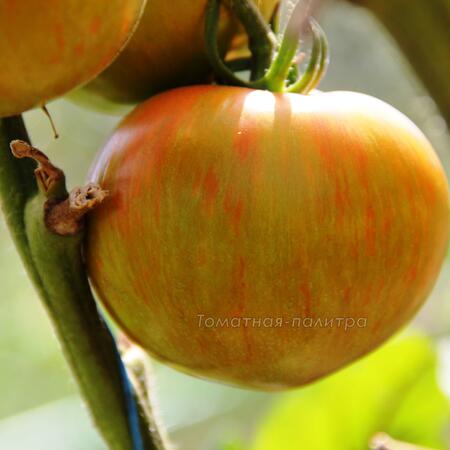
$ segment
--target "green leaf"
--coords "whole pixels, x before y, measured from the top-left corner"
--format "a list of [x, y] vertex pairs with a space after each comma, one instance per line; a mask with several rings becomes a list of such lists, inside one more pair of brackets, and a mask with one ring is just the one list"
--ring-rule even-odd
[[411, 336], [394, 341], [352, 366], [320, 382], [285, 395], [263, 422], [251, 446], [251, 450], [354, 450], [367, 449], [371, 437], [378, 432], [385, 432], [399, 440], [439, 449], [445, 448], [442, 439], [443, 427], [450, 421], [450, 409], [448, 401], [439, 388], [436, 379], [436, 354], [429, 340], [420, 336]]
[[247, 448], [243, 443], [239, 442], [231, 441], [233, 442], [228, 442], [224, 444], [220, 447], [220, 450], [247, 450]]

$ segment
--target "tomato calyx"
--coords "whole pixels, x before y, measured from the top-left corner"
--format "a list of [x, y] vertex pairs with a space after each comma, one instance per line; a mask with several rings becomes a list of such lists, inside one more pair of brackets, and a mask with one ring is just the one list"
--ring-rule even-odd
[[[329, 50], [327, 38], [322, 28], [308, 13], [301, 1], [297, 3], [291, 14], [283, 34], [276, 36], [251, 0], [209, 0], [206, 15], [205, 32], [207, 53], [211, 64], [221, 83], [248, 88], [268, 90], [274, 92], [285, 92], [307, 94], [318, 86], [326, 71], [329, 60]], [[220, 7], [222, 3], [238, 16], [248, 35], [251, 58], [240, 58], [227, 62], [222, 59], [219, 49], [218, 42]], [[298, 53], [303, 32], [310, 34], [312, 43], [309, 61], [301, 73], [300, 64], [305, 57], [305, 53]], [[250, 76], [248, 80], [239, 77], [235, 72], [250, 71]], [[276, 20], [272, 19], [271, 24], [276, 26]]]

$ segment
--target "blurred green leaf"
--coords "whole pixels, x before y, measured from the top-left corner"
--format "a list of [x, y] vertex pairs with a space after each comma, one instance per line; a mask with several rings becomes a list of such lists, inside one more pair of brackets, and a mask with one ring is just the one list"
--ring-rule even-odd
[[449, 402], [439, 388], [436, 379], [437, 358], [431, 343], [425, 338], [418, 335], [394, 341], [356, 364], [316, 384], [284, 396], [261, 425], [252, 445], [252, 450], [337, 450], [356, 450], [368, 448], [368, 442], [375, 433], [382, 431], [400, 440], [439, 449], [445, 448], [442, 436], [443, 429], [450, 419]]
[[247, 450], [247, 448], [243, 443], [239, 442], [228, 442], [220, 447], [220, 450]]

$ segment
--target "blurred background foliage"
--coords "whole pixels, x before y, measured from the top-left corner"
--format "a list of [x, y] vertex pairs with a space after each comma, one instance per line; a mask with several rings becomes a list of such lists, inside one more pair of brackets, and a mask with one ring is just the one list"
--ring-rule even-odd
[[[169, 428], [173, 440], [184, 450], [356, 450], [368, 448], [370, 439], [376, 432], [386, 432], [396, 439], [435, 449], [450, 449], [450, 301], [450, 264], [448, 258], [438, 283], [430, 299], [410, 329], [375, 353], [350, 367], [316, 384], [284, 394], [268, 394], [242, 390], [198, 380], [155, 364], [154, 392], [161, 410], [161, 418]], [[17, 450], [105, 450], [91, 424], [66, 367], [45, 313], [28, 281], [4, 224], [0, 221], [0, 384], [3, 388], [0, 398], [0, 449]], [[368, 93], [389, 102], [410, 117], [432, 141], [448, 173], [450, 169], [450, 140], [446, 124], [439, 113], [435, 102], [427, 93], [393, 40], [368, 11], [342, 2], [333, 2], [326, 7], [320, 20], [330, 39], [332, 57], [329, 72], [321, 86], [323, 90], [353, 90]], [[28, 112], [25, 117], [35, 145], [46, 151], [56, 164], [67, 170], [70, 186], [83, 183], [96, 152], [120, 118], [92, 112], [63, 99], [48, 105], [62, 138], [54, 140], [46, 117], [39, 111]]]
[[450, 67], [449, 47], [450, 39], [450, 0], [349, 0], [352, 2], [370, 9], [392, 35], [408, 60], [435, 100], [448, 124], [450, 121], [450, 91], [449, 87]]

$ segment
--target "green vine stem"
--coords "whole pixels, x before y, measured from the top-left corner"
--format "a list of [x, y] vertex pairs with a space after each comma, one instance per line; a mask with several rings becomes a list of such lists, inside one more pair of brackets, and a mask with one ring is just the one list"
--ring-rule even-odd
[[[222, 82], [237, 86], [255, 89], [265, 89], [274, 92], [289, 92], [306, 94], [316, 87], [322, 78], [328, 65], [328, 44], [325, 34], [317, 22], [308, 16], [309, 5], [301, 1], [296, 3], [280, 41], [275, 41], [274, 45], [267, 44], [273, 42], [273, 34], [261, 15], [255, 12], [256, 8], [251, 0], [209, 0], [206, 13], [205, 38], [207, 52], [211, 65]], [[249, 43], [256, 42], [264, 35], [265, 46], [263, 56], [252, 49], [252, 61], [232, 61], [227, 64], [222, 60], [217, 43], [219, 16], [221, 1], [229, 7], [236, 14], [243, 24], [249, 36]], [[312, 38], [312, 49], [309, 63], [303, 74], [299, 74], [298, 63], [298, 53], [301, 35], [309, 28]], [[256, 63], [258, 70], [252, 70], [250, 80], [246, 81], [235, 74], [232, 69], [245, 67], [242, 63], [254, 68]]]
[[[66, 195], [64, 175], [59, 169], [54, 168], [44, 155], [24, 142], [17, 141], [11, 145], [17, 157], [31, 156], [40, 162], [37, 170], [35, 162], [29, 159], [18, 160], [9, 152], [10, 141], [17, 139], [28, 141], [28, 136], [21, 116], [0, 119], [0, 197], [7, 224], [29, 275], [52, 320], [58, 337], [73, 374], [88, 405], [94, 422], [111, 450], [136, 450], [135, 440], [129, 421], [129, 415], [115, 342], [100, 315], [90, 289], [82, 258], [81, 249], [83, 237], [83, 228], [79, 210], [74, 216], [72, 227], [62, 229], [62, 236], [49, 229], [48, 220], [52, 218], [53, 206], [62, 204]], [[140, 447], [144, 450], [162, 450], [157, 429], [150, 433], [147, 418], [141, 406], [137, 425], [142, 439]], [[91, 191], [84, 191], [73, 197], [66, 207], [87, 210], [101, 200]], [[38, 153], [26, 154], [31, 150]]]
[[272, 32], [270, 26], [265, 21], [259, 10], [252, 1], [234, 0], [223, 0], [224, 5], [230, 9], [240, 20], [247, 32], [249, 37], [249, 48], [252, 55], [252, 62], [251, 79], [257, 79], [262, 77], [271, 61], [272, 57], [273, 48], [276, 44], [276, 40], [275, 36]]
[[211, 65], [217, 76], [233, 85], [243, 87], [247, 86], [247, 83], [234, 74], [233, 70], [222, 60], [221, 54], [218, 43], [220, 8], [220, 0], [212, 0], [208, 2], [205, 14], [205, 43], [206, 49]]

